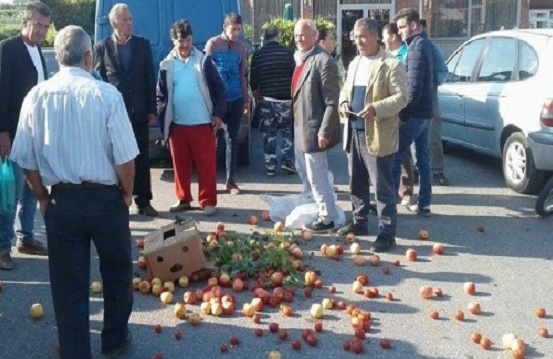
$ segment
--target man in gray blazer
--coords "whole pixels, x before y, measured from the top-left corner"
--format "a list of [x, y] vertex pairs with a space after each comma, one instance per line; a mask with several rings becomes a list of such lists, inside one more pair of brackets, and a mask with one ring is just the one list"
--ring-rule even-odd
[[328, 150], [340, 143], [341, 134], [338, 113], [339, 87], [339, 77], [336, 63], [330, 56], [316, 44], [317, 32], [313, 21], [302, 19], [297, 22], [294, 29], [294, 37], [297, 49], [295, 56], [296, 66], [292, 80], [292, 102], [294, 121], [294, 140], [296, 160], [296, 167], [304, 185], [304, 191], [310, 191], [318, 207], [318, 218], [312, 223], [306, 225], [305, 229], [317, 232], [326, 231], [334, 228], [334, 222], [338, 217], [332, 186], [329, 181], [327, 155]]

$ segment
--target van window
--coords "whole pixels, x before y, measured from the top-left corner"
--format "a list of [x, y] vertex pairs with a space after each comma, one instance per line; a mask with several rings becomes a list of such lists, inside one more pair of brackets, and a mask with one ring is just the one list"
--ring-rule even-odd
[[519, 45], [518, 46], [519, 50], [518, 63], [518, 76], [519, 80], [523, 80], [533, 76], [537, 73], [538, 67], [538, 58], [533, 48], [523, 41], [519, 41]]
[[480, 38], [465, 45], [462, 50], [458, 53], [459, 59], [454, 67], [450, 68], [448, 63], [449, 70], [452, 74], [449, 82], [470, 82], [474, 68], [476, 65], [480, 57], [480, 55], [487, 39], [483, 38]]
[[[214, 36], [221, 34], [223, 30], [223, 23], [224, 17], [229, 10], [223, 7], [223, 1], [210, 1], [208, 6], [202, 1], [172, 1], [173, 11], [175, 21], [182, 19], [188, 19], [193, 30], [194, 45], [203, 50], [208, 39]], [[166, 30], [169, 32], [169, 28]]]
[[481, 68], [476, 81], [483, 82], [506, 82], [510, 81], [516, 64], [517, 42], [515, 38], [495, 37], [491, 39], [488, 50], [483, 60]]

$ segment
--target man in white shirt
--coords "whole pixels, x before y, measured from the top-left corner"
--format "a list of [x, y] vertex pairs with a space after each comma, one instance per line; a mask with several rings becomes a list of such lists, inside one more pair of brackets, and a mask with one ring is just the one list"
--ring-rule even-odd
[[[27, 95], [22, 106], [18, 127], [11, 154], [12, 160], [25, 170], [30, 187], [38, 199], [41, 213], [44, 217], [48, 243], [50, 281], [59, 339], [61, 358], [91, 359], [89, 316], [90, 247], [93, 242], [99, 257], [104, 291], [104, 327], [102, 331], [102, 354], [111, 355], [123, 352], [132, 341], [127, 322], [132, 311], [133, 293], [131, 284], [132, 268], [129, 222], [129, 207], [133, 201], [134, 160], [139, 152], [121, 95], [114, 86], [94, 79], [90, 73], [93, 63], [91, 39], [81, 27], [69, 26], [57, 32], [54, 47], [60, 70], [54, 77], [34, 87]], [[46, 187], [51, 185], [51, 194]]]
[[[11, 145], [15, 135], [22, 101], [32, 87], [47, 78], [45, 62], [41, 52], [40, 45], [44, 40], [50, 24], [51, 12], [48, 6], [40, 2], [32, 2], [27, 4], [22, 16], [22, 27], [21, 34], [7, 39], [0, 42], [0, 156], [9, 156], [11, 149]], [[23, 172], [19, 166], [13, 165], [16, 182], [16, 197], [17, 211], [0, 216], [0, 270], [11, 270], [14, 266], [11, 256], [11, 241], [17, 235], [17, 242], [16, 246], [19, 253], [35, 255], [47, 255], [46, 246], [33, 238], [33, 226], [37, 203], [36, 199], [27, 185]], [[17, 228], [14, 233], [14, 222]]]

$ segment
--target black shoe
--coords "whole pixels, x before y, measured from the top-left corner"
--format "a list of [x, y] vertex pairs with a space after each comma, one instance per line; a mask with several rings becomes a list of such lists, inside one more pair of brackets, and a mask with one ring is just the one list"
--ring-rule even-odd
[[106, 351], [102, 350], [102, 354], [109, 358], [116, 358], [124, 354], [132, 343], [132, 333], [129, 331], [125, 340], [123, 344], [119, 347], [112, 350]]
[[437, 173], [433, 175], [433, 182], [435, 185], [444, 186], [450, 186], [450, 183], [446, 176], [442, 173]]
[[369, 250], [372, 252], [386, 252], [393, 248], [396, 244], [395, 238], [385, 234], [381, 233], [377, 237], [375, 241], [372, 245]]
[[190, 203], [180, 200], [177, 202], [169, 208], [169, 212], [173, 213], [176, 212], [186, 211], [191, 209], [192, 208]]
[[318, 218], [313, 222], [309, 224], [305, 225], [303, 229], [308, 230], [314, 232], [322, 232], [332, 230], [334, 227], [334, 222], [332, 221], [327, 224], [325, 224], [323, 219], [322, 218]]
[[296, 174], [297, 172], [294, 166], [290, 163], [285, 163], [281, 165], [281, 169], [286, 172], [290, 174]]
[[368, 235], [369, 231], [368, 232], [368, 227], [366, 224], [362, 224], [357, 222], [351, 221], [351, 222], [337, 230], [337, 234], [341, 236], [345, 236], [349, 233], [352, 233], [356, 235]]

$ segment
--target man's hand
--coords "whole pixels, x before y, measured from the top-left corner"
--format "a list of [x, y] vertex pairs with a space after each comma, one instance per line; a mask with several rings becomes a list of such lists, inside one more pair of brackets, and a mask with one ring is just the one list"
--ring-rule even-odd
[[243, 103], [243, 115], [245, 116], [249, 116], [250, 112], [250, 106], [249, 102], [245, 102], [247, 103]]
[[212, 120], [213, 132], [214, 136], [216, 135], [218, 131], [222, 126], [222, 119], [217, 116], [212, 116]]
[[321, 137], [318, 137], [318, 142], [319, 146], [321, 149], [325, 149], [327, 148], [329, 144], [329, 140], [325, 138]]
[[148, 125], [153, 125], [157, 123], [157, 116], [154, 114], [148, 114], [147, 117]]
[[7, 131], [3, 132], [0, 132], [0, 156], [6, 156], [10, 155], [11, 151], [11, 140]]
[[43, 217], [44, 219], [48, 206], [50, 200], [48, 196], [47, 198], [42, 199], [38, 201], [39, 203], [39, 207], [41, 214]]
[[360, 117], [366, 120], [370, 120], [375, 118], [376, 117], [376, 113], [374, 108], [371, 104], [367, 104], [359, 113], [359, 117]]
[[129, 207], [131, 206], [133, 201], [133, 196], [131, 192], [131, 194], [127, 194], [123, 193], [123, 199], [128, 208]]
[[347, 111], [351, 111], [350, 108], [349, 104], [348, 102], [344, 102], [340, 105], [339, 112], [340, 116], [345, 117], [347, 117], [348, 116]]

